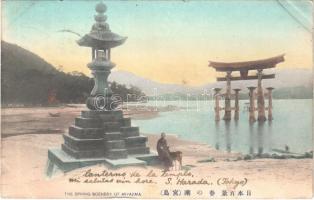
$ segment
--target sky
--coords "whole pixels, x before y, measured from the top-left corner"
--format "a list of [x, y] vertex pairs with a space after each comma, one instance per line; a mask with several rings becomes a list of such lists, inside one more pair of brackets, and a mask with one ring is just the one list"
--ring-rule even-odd
[[[308, 0], [290, 1], [292, 7], [287, 7], [290, 14], [281, 5], [275, 0], [209, 0], [207, 1], [104, 1], [108, 8], [106, 13], [108, 22], [112, 31], [128, 38], [124, 45], [112, 49], [112, 55], [111, 59], [116, 65], [115, 70], [128, 71], [145, 78], [164, 83], [187, 84], [193, 86], [214, 82], [217, 75], [213, 69], [208, 67], [208, 60], [230, 62], [261, 59], [271, 57], [285, 53], [285, 62], [278, 65], [277, 68], [312, 68], [312, 36], [309, 30], [312, 24], [312, 3]], [[2, 3], [2, 39], [8, 42], [14, 43], [35, 53], [57, 67], [61, 67], [65, 72], [78, 71], [90, 76], [90, 71], [86, 66], [91, 60], [91, 50], [86, 47], [81, 47], [75, 42], [80, 38], [74, 34], [60, 32], [60, 30], [69, 29], [83, 35], [88, 33], [94, 23], [95, 5], [100, 1], [27, 1], [9, 0]]]

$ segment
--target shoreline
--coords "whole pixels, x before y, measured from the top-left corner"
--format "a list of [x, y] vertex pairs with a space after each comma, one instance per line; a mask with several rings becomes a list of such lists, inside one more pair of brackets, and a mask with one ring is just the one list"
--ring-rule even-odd
[[[247, 179], [247, 185], [237, 187], [242, 190], [250, 190], [252, 194], [251, 198], [303, 198], [312, 196], [312, 159], [268, 159], [264, 158], [248, 160], [237, 160], [243, 154], [234, 152], [229, 153], [221, 150], [217, 150], [207, 144], [182, 139], [172, 134], [167, 134], [167, 140], [171, 151], [183, 151], [183, 169], [192, 173], [194, 177], [182, 177], [182, 183], [194, 182], [199, 183], [206, 183], [201, 181], [202, 177], [208, 183], [213, 182], [213, 185], [178, 185], [174, 182], [172, 186], [167, 185], [167, 177], [160, 177], [154, 178], [155, 183], [141, 183], [142, 180], [137, 183], [128, 183], [127, 187], [120, 189], [122, 185], [115, 183], [76, 183], [68, 181], [73, 177], [84, 174], [89, 169], [94, 172], [106, 170], [117, 172], [137, 172], [143, 176], [151, 171], [160, 176], [162, 169], [161, 165], [141, 167], [130, 166], [117, 169], [112, 169], [102, 164], [77, 169], [64, 174], [57, 174], [49, 180], [45, 174], [47, 164], [47, 149], [59, 147], [63, 142], [62, 133], [50, 134], [44, 131], [48, 129], [54, 130], [58, 129], [65, 133], [70, 125], [74, 122], [74, 118], [79, 115], [81, 108], [68, 108], [41, 109], [2, 109], [2, 134], [11, 134], [11, 136], [2, 138], [1, 171], [2, 197], [31, 198], [70, 198], [64, 192], [103, 192], [107, 190], [121, 192], [142, 192], [142, 198], [160, 197], [160, 191], [166, 188], [187, 187], [193, 191], [201, 189], [208, 194], [209, 187], [219, 193], [223, 190], [229, 190], [233, 184], [217, 185], [216, 181], [225, 178], [231, 181]], [[152, 151], [156, 151], [156, 144], [160, 135], [145, 134], [148, 138], [147, 144]], [[42, 134], [25, 134], [25, 131], [34, 130], [40, 130]], [[60, 117], [49, 117], [49, 112], [60, 112]], [[182, 171], [175, 170], [170, 172], [176, 174]], [[80, 196], [80, 198], [87, 198], [90, 196]], [[12, 137], [13, 133], [18, 134]]]
[[[82, 110], [86, 109], [85, 104], [74, 104], [72, 105], [58, 107], [14, 108], [5, 108], [1, 110], [1, 120], [2, 124], [1, 137], [6, 138], [23, 135], [40, 134], [46, 135], [47, 134], [52, 134], [61, 135], [68, 132], [68, 129], [74, 122], [75, 117], [79, 116]], [[148, 120], [159, 117], [160, 112], [168, 112], [177, 111], [181, 109], [180, 107], [172, 106], [163, 106], [156, 108], [154, 106], [130, 105], [131, 106], [121, 108], [125, 117], [129, 117], [133, 120]], [[260, 155], [256, 154], [251, 154], [234, 151], [232, 153], [240, 154], [248, 160], [253, 159], [267, 158], [284, 159], [294, 158], [292, 152], [275, 152], [275, 151], [264, 153]], [[180, 138], [178, 134], [172, 133], [165, 133], [168, 135], [182, 141], [189, 141], [185, 138]], [[298, 154], [306, 156], [303, 158], [309, 158], [313, 155], [313, 151], [308, 151]], [[161, 133], [140, 133], [153, 138], [154, 138]], [[201, 144], [208, 145], [209, 147], [214, 149], [214, 147], [206, 143]], [[51, 114], [60, 114], [56, 117], [52, 117]], [[226, 150], [219, 150], [216, 151], [221, 151], [227, 154]], [[194, 141], [194, 143], [201, 143], [200, 141]]]
[[[45, 172], [47, 165], [47, 149], [59, 147], [63, 143], [63, 139], [61, 135], [55, 135], [31, 134], [5, 138], [2, 141], [2, 173], [1, 177], [2, 185], [2, 193], [3, 197], [7, 197], [66, 198], [63, 192], [74, 191], [87, 192], [114, 191], [116, 187], [121, 192], [142, 192], [146, 198], [157, 197], [161, 189], [170, 187], [166, 184], [168, 177], [161, 177], [152, 179], [157, 183], [140, 184], [143, 189], [139, 190], [139, 183], [129, 183], [127, 188], [121, 188], [122, 185], [109, 182], [94, 182], [89, 178], [90, 183], [79, 183], [71, 182], [70, 179], [74, 177], [81, 176], [89, 170], [95, 173], [105, 170], [120, 173], [127, 173], [136, 172], [144, 176], [152, 171], [158, 175], [162, 174], [162, 166], [158, 165], [142, 167], [131, 166], [115, 169], [110, 168], [106, 165], [100, 164], [77, 169], [63, 174], [59, 172], [50, 179], [46, 177]], [[171, 151], [183, 151], [183, 162], [182, 171], [172, 169], [169, 173], [174, 175], [187, 170], [194, 176], [191, 178], [182, 177], [179, 182], [183, 184], [189, 181], [198, 183], [202, 179], [215, 182], [220, 179], [225, 178], [229, 180], [240, 180], [247, 179], [248, 183], [244, 186], [238, 187], [239, 190], [251, 190], [253, 198], [289, 198], [312, 197], [312, 159], [265, 159], [243, 160], [234, 161], [241, 154], [235, 153], [228, 153], [216, 150], [205, 144], [190, 141], [182, 140], [169, 134], [167, 138]], [[192, 185], [175, 185], [169, 188], [187, 187], [192, 190], [201, 189], [208, 192], [208, 186], [200, 184]], [[148, 145], [152, 151], [156, 151], [155, 144], [160, 135], [148, 135]], [[234, 186], [234, 182], [226, 185], [220, 185], [215, 184], [209, 187], [218, 192]], [[38, 187], [44, 185], [48, 188], [38, 191]], [[214, 162], [207, 160], [214, 157]], [[271, 189], [266, 192], [265, 187]], [[156, 188], [148, 191], [147, 188]], [[127, 180], [131, 179], [129, 176]]]

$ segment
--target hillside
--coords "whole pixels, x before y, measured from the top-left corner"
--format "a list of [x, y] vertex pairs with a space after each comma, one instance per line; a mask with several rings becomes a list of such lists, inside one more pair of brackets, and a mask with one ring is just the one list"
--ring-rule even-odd
[[[40, 105], [64, 103], [83, 103], [93, 87], [93, 80], [85, 75], [78, 72], [66, 73], [59, 71], [53, 66], [35, 54], [16, 45], [1, 41], [2, 50], [1, 53], [2, 64], [1, 71], [2, 75], [1, 79], [2, 101], [2, 105], [16, 104], [31, 105]], [[123, 100], [126, 99], [127, 94], [133, 94], [142, 95], [142, 93], [137, 87], [127, 87], [123, 85], [115, 83], [112, 88], [114, 93], [119, 94]]]

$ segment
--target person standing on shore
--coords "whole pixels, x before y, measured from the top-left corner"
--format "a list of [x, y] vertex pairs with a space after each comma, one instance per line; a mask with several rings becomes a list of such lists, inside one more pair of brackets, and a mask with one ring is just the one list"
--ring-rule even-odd
[[166, 134], [165, 133], [161, 133], [161, 138], [158, 140], [157, 145], [157, 150], [159, 158], [164, 165], [165, 166], [165, 170], [168, 171], [170, 167], [172, 167], [173, 166], [172, 161], [172, 157], [171, 159], [169, 148], [167, 144], [166, 138]]

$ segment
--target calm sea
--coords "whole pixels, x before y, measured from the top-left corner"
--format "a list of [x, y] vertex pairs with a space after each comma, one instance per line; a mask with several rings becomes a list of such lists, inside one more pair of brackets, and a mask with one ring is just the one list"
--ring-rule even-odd
[[[272, 153], [274, 149], [284, 149], [287, 144], [291, 152], [302, 153], [312, 149], [312, 100], [273, 100], [273, 121], [260, 124], [256, 122], [251, 125], [248, 120], [248, 113], [246, 110], [248, 100], [244, 100], [240, 102], [240, 118], [237, 122], [232, 119], [228, 124], [223, 120], [216, 123], [214, 119], [214, 101], [160, 101], [156, 102], [152, 101], [147, 103], [147, 105], [156, 106], [165, 106], [172, 105], [179, 106], [181, 109], [177, 111], [160, 112], [158, 117], [152, 119], [140, 120], [132, 120], [133, 125], [139, 126], [142, 133], [157, 134], [163, 132], [171, 134], [176, 134], [179, 138], [206, 143], [215, 148], [228, 151], [247, 153], [256, 153], [259, 151]], [[223, 115], [223, 111], [221, 111], [221, 118]], [[221, 107], [223, 103], [221, 100]]]

